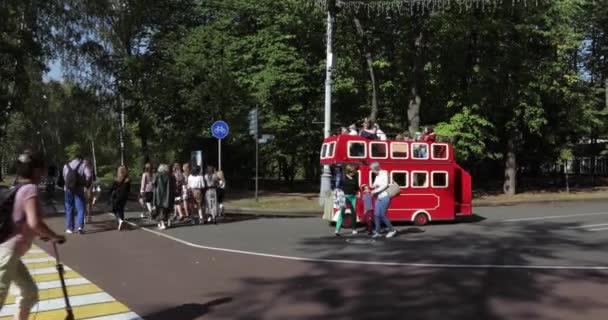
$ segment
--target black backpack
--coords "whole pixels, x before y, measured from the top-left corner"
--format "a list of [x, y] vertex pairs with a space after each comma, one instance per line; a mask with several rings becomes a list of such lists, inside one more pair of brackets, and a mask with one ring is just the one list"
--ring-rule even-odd
[[16, 194], [22, 185], [18, 185], [11, 189], [7, 188], [1, 188], [0, 191], [0, 243], [4, 243], [13, 233], [15, 228], [15, 224], [12, 217], [13, 209]]
[[82, 165], [82, 161], [77, 165], [78, 166], [74, 169], [73, 170], [69, 163], [66, 164], [68, 171], [65, 178], [65, 186], [69, 191], [73, 192], [78, 191], [79, 187], [83, 188], [84, 187], [84, 183], [82, 183], [82, 179], [78, 171], [79, 171], [80, 166]]

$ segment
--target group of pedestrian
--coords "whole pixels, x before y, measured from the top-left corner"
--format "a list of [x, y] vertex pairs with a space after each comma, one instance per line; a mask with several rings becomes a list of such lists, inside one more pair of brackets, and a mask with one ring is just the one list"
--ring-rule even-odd
[[375, 162], [370, 165], [370, 169], [376, 176], [371, 186], [367, 185], [359, 186], [359, 179], [356, 168], [350, 164], [346, 166], [344, 178], [334, 189], [334, 197], [336, 206], [340, 209], [338, 218], [336, 224], [335, 235], [340, 237], [340, 231], [344, 220], [347, 207], [350, 206], [352, 220], [351, 225], [353, 234], [357, 234], [357, 199], [360, 198], [363, 205], [363, 213], [364, 222], [367, 227], [368, 234], [373, 238], [382, 237], [382, 223], [386, 226], [386, 237], [389, 238], [396, 236], [396, 232], [387, 216], [387, 212], [390, 205], [391, 199], [388, 192], [389, 186], [389, 181], [388, 172], [382, 169], [379, 163]]
[[158, 226], [161, 230], [170, 227], [173, 221], [182, 221], [190, 219], [192, 224], [217, 223], [219, 217], [223, 216], [223, 203], [226, 181], [222, 171], [217, 171], [213, 166], [208, 166], [205, 172], [198, 166], [193, 167], [188, 163], [183, 164], [175, 163], [170, 172], [168, 164], [161, 164], [155, 174], [152, 173], [152, 163], [146, 163], [141, 179], [140, 196], [140, 203], [145, 207], [146, 212], [141, 214], [143, 218], [149, 217], [158, 221]]

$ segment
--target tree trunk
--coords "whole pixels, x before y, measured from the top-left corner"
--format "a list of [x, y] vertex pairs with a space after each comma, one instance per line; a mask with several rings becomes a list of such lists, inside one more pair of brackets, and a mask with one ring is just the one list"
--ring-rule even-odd
[[[408, 110], [409, 132], [413, 135], [419, 130], [420, 124], [420, 110], [421, 106], [420, 85], [422, 81], [423, 58], [424, 40], [424, 35], [422, 30], [420, 30], [417, 37], [414, 42], [415, 54], [413, 69], [413, 78], [409, 101]], [[416, 28], [422, 28], [420, 25]]]
[[4, 177], [4, 166], [5, 168], [4, 159], [4, 150], [3, 146], [0, 150], [0, 182], [2, 182]]
[[148, 137], [148, 131], [149, 129], [145, 122], [145, 120], [141, 119], [139, 121], [139, 134], [141, 142], [142, 152], [143, 158], [145, 162], [151, 161], [150, 160], [149, 148]]
[[353, 19], [358, 34], [361, 39], [361, 43], [362, 49], [367, 65], [369, 73], [371, 83], [372, 87], [372, 95], [371, 108], [370, 119], [374, 122], [376, 121], [378, 113], [377, 88], [377, 86], [373, 64], [373, 60], [371, 50], [366, 36], [364, 30], [360, 21], [356, 16]]
[[604, 82], [604, 89], [606, 92], [605, 91], [606, 99], [606, 108], [608, 111], [608, 73], [605, 77]]
[[96, 177], [98, 176], [97, 165], [96, 157], [95, 146], [94, 138], [93, 138], [89, 141], [91, 141], [91, 148], [92, 154], [93, 168], [94, 174]]
[[504, 193], [511, 196], [516, 194], [517, 165], [516, 158], [515, 137], [511, 136], [508, 141], [507, 146], [507, 150], [505, 160], [505, 164], [504, 179], [503, 189]]
[[568, 168], [568, 160], [566, 160], [564, 164], [564, 174], [565, 180], [566, 192], [569, 193], [570, 193], [569, 183]]

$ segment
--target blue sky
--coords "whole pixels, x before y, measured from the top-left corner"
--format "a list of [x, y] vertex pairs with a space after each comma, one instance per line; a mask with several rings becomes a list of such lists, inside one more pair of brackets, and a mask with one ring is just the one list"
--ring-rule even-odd
[[45, 81], [58, 80], [62, 80], [63, 76], [62, 68], [61, 66], [61, 62], [58, 60], [53, 60], [55, 61], [51, 61], [50, 67], [50, 71], [45, 75], [44, 79]]

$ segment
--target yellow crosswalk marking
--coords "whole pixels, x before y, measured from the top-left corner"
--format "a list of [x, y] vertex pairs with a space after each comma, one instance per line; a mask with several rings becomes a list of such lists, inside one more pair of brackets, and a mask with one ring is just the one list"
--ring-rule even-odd
[[[85, 319], [122, 314], [131, 312], [125, 305], [117, 301], [112, 301], [96, 303], [95, 298], [91, 297], [90, 301], [83, 295], [108, 294], [96, 285], [91, 283], [81, 284], [74, 283], [74, 285], [68, 285], [67, 289], [69, 297], [79, 297], [81, 302], [90, 303], [73, 307], [74, 314], [76, 319]], [[35, 259], [50, 258], [49, 261], [27, 263], [26, 267], [31, 271], [37, 270], [40, 274], [32, 275], [33, 279], [38, 283], [44, 282], [48, 284], [59, 281], [59, 276], [55, 268], [56, 263], [51, 256], [36, 246], [32, 246], [32, 250], [25, 255], [22, 259]], [[34, 306], [29, 319], [42, 320], [59, 320], [65, 318], [65, 311], [63, 308], [38, 312]], [[39, 290], [39, 297], [40, 301], [63, 298], [62, 287]], [[84, 277], [71, 269], [65, 271], [64, 275], [65, 279], [77, 279]], [[5, 301], [5, 305], [14, 305], [16, 299], [14, 295], [9, 295]], [[13, 316], [1, 316], [0, 320], [11, 320]], [[38, 270], [40, 269], [49, 269], [47, 270]]]
[[48, 261], [44, 262], [41, 262], [27, 263], [26, 266], [29, 270], [33, 269], [46, 268], [53, 267], [57, 264], [53, 261]]
[[33, 253], [28, 253], [21, 258], [23, 259], [27, 259], [40, 258], [49, 257], [49, 255], [47, 253], [43, 252], [37, 252]]
[[[68, 293], [70, 297], [79, 295], [95, 293], [102, 292], [100, 288], [93, 284], [84, 284], [86, 285], [68, 286]], [[51, 289], [45, 289], [39, 291], [39, 300], [45, 300], [64, 297], [63, 296], [62, 288], [55, 288]], [[15, 296], [9, 296], [4, 304], [11, 304], [15, 303]]]
[[[56, 281], [59, 280], [59, 274], [56, 272], [52, 273], [42, 274], [32, 276], [36, 282]], [[82, 277], [82, 276], [75, 272], [70, 270], [71, 271], [65, 271], [64, 278], [67, 279], [79, 278]]]
[[[129, 310], [126, 306], [118, 302], [110, 302], [106, 303], [102, 303], [73, 307], [73, 311], [76, 319], [84, 319], [128, 312]], [[35, 306], [29, 319], [34, 320], [59, 320], [65, 318], [66, 314], [64, 309], [53, 310], [36, 313]], [[0, 317], [0, 320], [9, 320], [13, 318], [12, 316], [7, 316], [3, 317]]]

